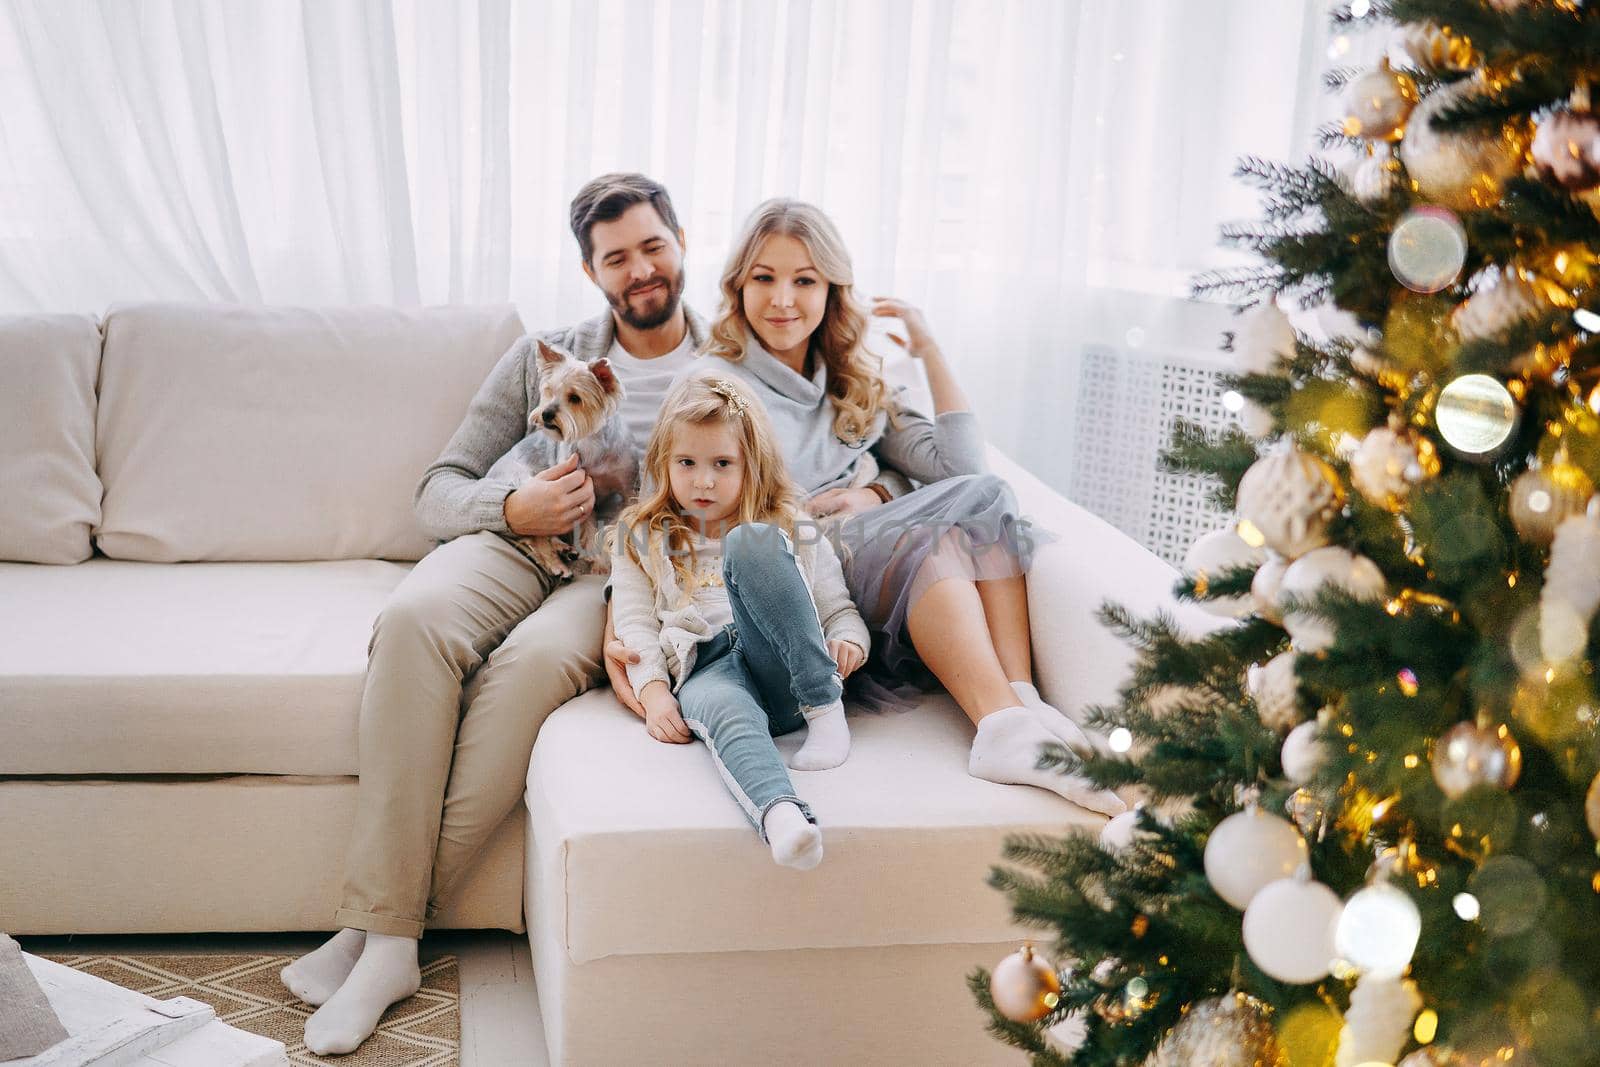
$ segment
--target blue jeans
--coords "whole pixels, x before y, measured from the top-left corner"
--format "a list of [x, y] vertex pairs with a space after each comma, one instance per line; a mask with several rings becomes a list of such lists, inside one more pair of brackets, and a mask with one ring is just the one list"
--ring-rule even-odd
[[705, 743], [729, 791], [765, 841], [764, 816], [774, 804], [793, 801], [813, 824], [816, 817], [796, 793], [772, 738], [799, 729], [805, 724], [803, 709], [825, 706], [841, 699], [843, 688], [833, 657], [828, 652], [811, 593], [799, 569], [789, 537], [774, 525], [744, 524], [725, 534], [723, 575], [734, 621], [698, 647], [694, 669], [677, 693], [682, 717], [693, 734]]

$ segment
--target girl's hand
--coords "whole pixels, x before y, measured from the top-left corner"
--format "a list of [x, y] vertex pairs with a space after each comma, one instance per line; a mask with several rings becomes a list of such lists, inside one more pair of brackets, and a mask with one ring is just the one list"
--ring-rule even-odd
[[851, 488], [837, 488], [824, 491], [809, 499], [806, 506], [812, 516], [819, 519], [832, 518], [844, 519], [878, 506], [883, 502], [874, 491], [865, 487]]
[[690, 743], [694, 738], [681, 716], [677, 700], [663, 684], [653, 682], [648, 688], [644, 698], [645, 722], [649, 735], [662, 743], [679, 744]]
[[627, 671], [628, 664], [641, 662], [639, 654], [629, 649], [616, 637], [610, 605], [608, 602], [603, 637], [604, 659], [607, 675], [615, 695], [620, 702], [631, 711], [642, 718], [646, 718], [646, 711], [634, 692]]
[[939, 351], [923, 314], [918, 308], [904, 301], [883, 297], [874, 297], [870, 314], [879, 317], [895, 317], [900, 319], [906, 334], [904, 338], [892, 332], [888, 335], [892, 341], [908, 351], [914, 358], [923, 358], [930, 355], [937, 355]]
[[826, 642], [827, 649], [837, 664], [841, 679], [847, 678], [865, 662], [865, 653], [859, 646], [852, 642], [840, 639], [833, 639]]

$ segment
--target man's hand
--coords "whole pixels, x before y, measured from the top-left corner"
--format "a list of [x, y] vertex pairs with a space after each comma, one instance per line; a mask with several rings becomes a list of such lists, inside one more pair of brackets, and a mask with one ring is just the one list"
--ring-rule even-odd
[[634, 691], [626, 669], [628, 664], [641, 662], [639, 654], [627, 648], [615, 635], [610, 603], [606, 608], [606, 614], [603, 641], [605, 668], [615, 695], [622, 704], [641, 718], [646, 718], [646, 710]]
[[681, 744], [692, 742], [693, 737], [681, 716], [678, 702], [664, 681], [655, 680], [646, 685], [642, 695], [645, 712], [645, 722], [649, 735], [662, 743]]
[[840, 639], [826, 641], [827, 650], [836, 662], [841, 679], [847, 678], [864, 663], [866, 657], [864, 651], [853, 642]]
[[881, 505], [881, 499], [874, 490], [864, 487], [852, 488], [835, 488], [819, 493], [808, 500], [806, 506], [811, 515], [818, 519], [836, 518], [845, 519]]
[[566, 534], [593, 509], [595, 498], [594, 486], [587, 472], [580, 468], [578, 456], [574, 453], [565, 460], [530, 477], [506, 498], [503, 506], [507, 524], [512, 533], [523, 536], [553, 536]]

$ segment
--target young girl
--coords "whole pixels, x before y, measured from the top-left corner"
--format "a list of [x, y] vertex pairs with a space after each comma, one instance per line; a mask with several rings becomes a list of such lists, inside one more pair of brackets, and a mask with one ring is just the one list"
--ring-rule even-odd
[[618, 636], [640, 659], [626, 668], [651, 736], [664, 743], [686, 743], [696, 736], [705, 743], [725, 783], [780, 865], [809, 870], [822, 860], [821, 838], [810, 809], [796, 794], [772, 738], [806, 726], [806, 739], [789, 766], [801, 771], [839, 766], [848, 755], [849, 739], [842, 702], [843, 680], [866, 660], [869, 633], [848, 592], [838, 558], [827, 540], [796, 531], [802, 495], [788, 475], [767, 414], [750, 392], [726, 378], [689, 375], [674, 386], [667, 397], [643, 459], [644, 485], [639, 502], [621, 514], [615, 532], [612, 609]]

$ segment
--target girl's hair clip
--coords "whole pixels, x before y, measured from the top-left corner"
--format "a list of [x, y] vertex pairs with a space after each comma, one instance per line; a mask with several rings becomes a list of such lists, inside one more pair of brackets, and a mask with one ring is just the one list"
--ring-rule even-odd
[[712, 392], [726, 400], [738, 416], [743, 417], [746, 413], [746, 402], [735, 385], [726, 378], [718, 377], [710, 380], [709, 387]]

